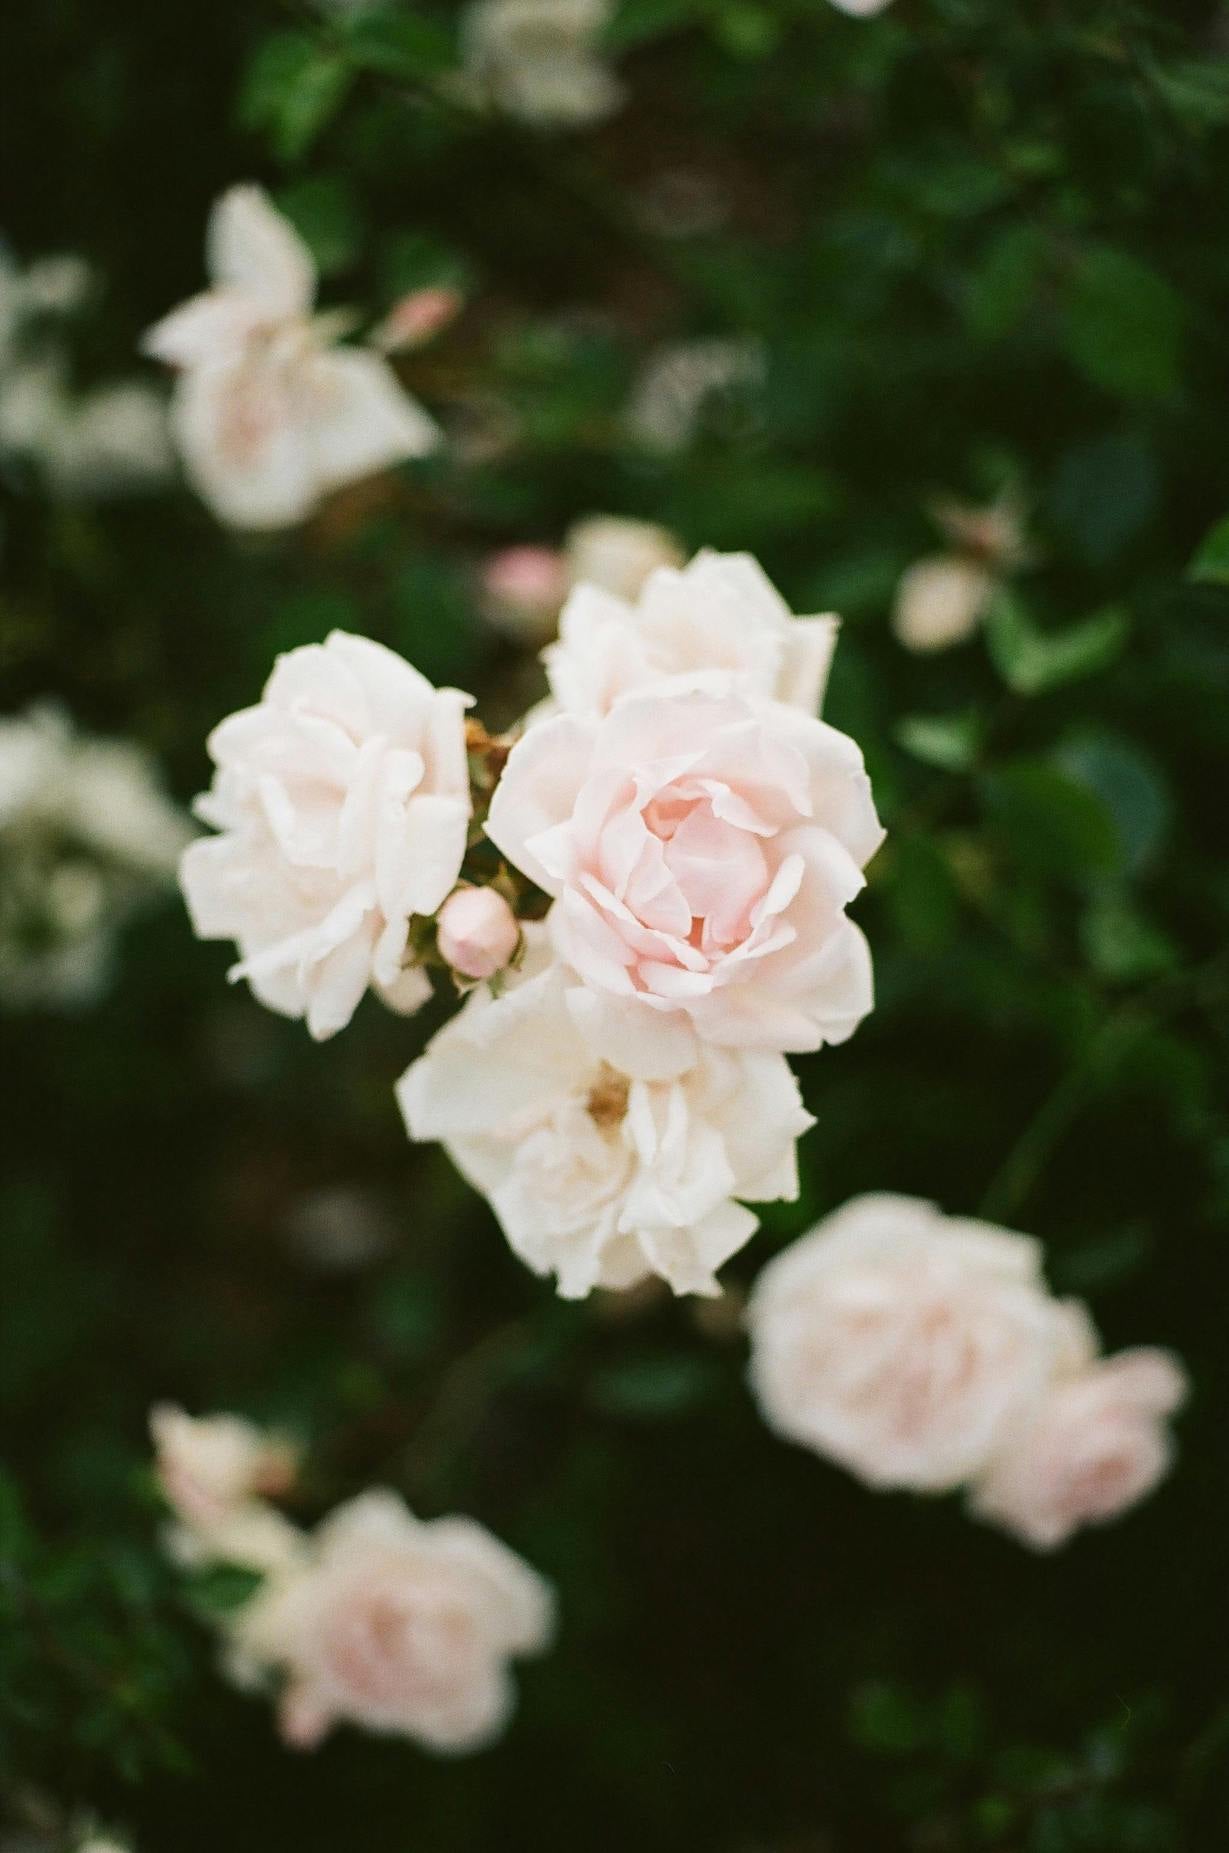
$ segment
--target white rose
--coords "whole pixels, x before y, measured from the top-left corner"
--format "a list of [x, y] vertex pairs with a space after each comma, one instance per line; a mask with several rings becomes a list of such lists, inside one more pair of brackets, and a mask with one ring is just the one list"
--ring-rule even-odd
[[749, 695], [771, 697], [815, 714], [819, 711], [836, 641], [838, 620], [832, 615], [795, 618], [751, 555], [722, 555], [705, 551], [680, 570], [659, 564], [626, 599], [602, 588], [604, 582], [577, 585], [560, 617], [559, 640], [543, 653], [556, 708], [581, 714], [604, 714], [625, 693], [650, 690], [665, 677], [703, 676], [712, 671], [728, 672], [732, 688]]
[[617, 108], [622, 99], [622, 89], [597, 52], [597, 40], [611, 13], [610, 0], [474, 0], [463, 17], [462, 44], [466, 83], [475, 93], [509, 114], [543, 127], [580, 127], [602, 120]]
[[778, 1433], [833, 1459], [874, 1487], [949, 1490], [982, 1470], [1015, 1424], [1038, 1403], [1054, 1376], [1086, 1341], [1082, 1310], [1053, 1300], [1041, 1280], [1038, 1243], [977, 1221], [946, 1217], [928, 1202], [891, 1194], [855, 1198], [782, 1253], [758, 1277], [747, 1313], [752, 1345], [751, 1381], [766, 1420]]
[[222, 834], [193, 842], [182, 859], [181, 880], [195, 930], [201, 938], [234, 938], [243, 957], [230, 975], [246, 978], [263, 1003], [288, 1016], [305, 1017], [312, 1036], [323, 1039], [347, 1024], [368, 984], [401, 1011], [416, 1009], [430, 992], [421, 970], [403, 965], [411, 916], [432, 914], [455, 885], [465, 850], [470, 804], [463, 712], [470, 698], [454, 689], [437, 689], [401, 658], [373, 641], [334, 631], [324, 645], [295, 649], [278, 660], [259, 705], [231, 716], [215, 729], [208, 746], [218, 768], [211, 791], [196, 802], [199, 815]]
[[257, 186], [237, 186], [216, 202], [209, 223], [207, 245], [212, 287], [167, 316], [145, 336], [145, 351], [179, 370], [173, 413], [175, 433], [193, 484], [222, 520], [245, 528], [276, 528], [305, 519], [325, 492], [435, 447], [439, 433], [433, 421], [403, 390], [384, 356], [368, 349], [335, 347], [338, 317], [311, 317], [316, 278], [312, 256], [294, 229]]
[[285, 1674], [280, 1721], [285, 1738], [300, 1749], [315, 1746], [337, 1722], [351, 1722], [372, 1731], [409, 1737], [439, 1752], [457, 1753], [481, 1748], [503, 1731], [514, 1700], [506, 1663], [512, 1657], [540, 1652], [550, 1639], [553, 1605], [549, 1588], [529, 1566], [477, 1523], [461, 1517], [420, 1523], [393, 1492], [376, 1490], [348, 1502], [318, 1527], [304, 1568], [272, 1579], [234, 1619], [234, 1670], [242, 1675], [262, 1666]]
[[297, 1450], [284, 1436], [267, 1433], [245, 1419], [227, 1413], [194, 1419], [176, 1405], [160, 1404], [151, 1409], [149, 1422], [155, 1448], [156, 1472], [163, 1494], [179, 1518], [192, 1527], [206, 1530], [220, 1523], [257, 1494], [278, 1494], [292, 1486], [297, 1466]]
[[969, 1507], [974, 1514], [1004, 1528], [1038, 1551], [1059, 1547], [1082, 1525], [1108, 1523], [1147, 1495], [1169, 1470], [1173, 1452], [1165, 1421], [1186, 1398], [1186, 1376], [1176, 1359], [1156, 1349], [1141, 1348], [1093, 1361], [1056, 1382], [1028, 1420], [1008, 1440], [974, 1488]]
[[499, 999], [476, 991], [401, 1080], [397, 1094], [412, 1138], [442, 1140], [465, 1177], [488, 1197], [513, 1249], [539, 1274], [555, 1273], [563, 1297], [580, 1298], [596, 1286], [624, 1288], [656, 1274], [678, 1293], [716, 1294], [715, 1271], [751, 1237], [758, 1219], [736, 1199], [768, 1200], [797, 1196], [795, 1140], [813, 1122], [801, 1105], [796, 1081], [780, 1055], [705, 1049], [688, 1072], [667, 1083], [636, 1080], [604, 1063], [579, 1033], [567, 1004], [567, 978], [547, 960], [541, 930], [530, 930], [526, 971]]
[[606, 715], [564, 713], [534, 722], [513, 748], [491, 803], [486, 832], [507, 859], [557, 900], [549, 921], [557, 951], [575, 974], [574, 1010], [594, 1048], [616, 1067], [652, 1080], [666, 1078], [694, 1064], [699, 1043], [804, 1052], [847, 1038], [872, 1006], [870, 952], [844, 910], [865, 884], [862, 869], [883, 838], [860, 753], [853, 740], [795, 707], [745, 694], [739, 677], [710, 673], [699, 687], [682, 676], [621, 697]]

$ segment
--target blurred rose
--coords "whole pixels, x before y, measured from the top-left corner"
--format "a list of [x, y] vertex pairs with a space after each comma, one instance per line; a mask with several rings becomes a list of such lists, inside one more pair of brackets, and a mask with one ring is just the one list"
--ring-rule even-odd
[[578, 585], [567, 601], [560, 622], [560, 638], [544, 655], [556, 707], [581, 714], [605, 714], [618, 697], [634, 690], [651, 690], [666, 677], [703, 677], [714, 670], [728, 674], [731, 686], [748, 695], [770, 696], [815, 714], [821, 702], [836, 641], [837, 619], [831, 615], [795, 618], [755, 560], [747, 554], [723, 555], [705, 551], [680, 570], [659, 558], [636, 590], [619, 597], [608, 580]]
[[244, 1419], [227, 1413], [194, 1419], [176, 1405], [158, 1404], [150, 1413], [150, 1428], [155, 1448], [156, 1471], [164, 1496], [180, 1518], [193, 1527], [208, 1529], [218, 1524], [256, 1494], [283, 1494], [293, 1484], [297, 1468], [297, 1450], [285, 1437], [268, 1433]]
[[476, 992], [402, 1079], [397, 1094], [412, 1138], [443, 1140], [462, 1174], [489, 1198], [512, 1247], [538, 1274], [555, 1273], [563, 1297], [582, 1297], [598, 1286], [623, 1289], [658, 1275], [678, 1293], [717, 1294], [716, 1270], [747, 1241], [757, 1226], [756, 1216], [734, 1199], [770, 1200], [797, 1196], [795, 1141], [811, 1123], [788, 1065], [780, 1055], [703, 1049], [692, 1069], [672, 1082], [636, 1081], [603, 1062], [578, 1030], [568, 1008], [566, 977], [550, 962], [543, 929], [530, 927], [525, 966], [500, 999]]
[[385, 358], [370, 350], [336, 347], [337, 317], [311, 317], [316, 268], [304, 242], [259, 187], [239, 185], [222, 196], [213, 209], [207, 232], [212, 288], [167, 316], [145, 336], [145, 351], [179, 370], [173, 417], [178, 440], [192, 483], [221, 519], [241, 528], [276, 528], [304, 519], [326, 492], [406, 458], [422, 455], [438, 442], [437, 426], [403, 390]]
[[566, 596], [569, 582], [566, 561], [560, 552], [543, 546], [522, 545], [505, 548], [489, 558], [482, 572], [483, 611], [492, 625], [522, 647], [535, 650], [554, 635], [560, 608]]
[[1106, 1523], [1122, 1514], [1153, 1490], [1171, 1466], [1172, 1448], [1165, 1421], [1186, 1398], [1186, 1376], [1176, 1360], [1160, 1350], [1141, 1348], [1085, 1363], [1083, 1368], [1055, 1383], [1027, 1423], [1012, 1435], [975, 1487], [969, 1509], [1039, 1550], [1051, 1550], [1065, 1543], [1080, 1526]]
[[271, 1580], [234, 1620], [235, 1670], [278, 1669], [286, 1676], [280, 1710], [283, 1736], [296, 1748], [313, 1748], [338, 1722], [351, 1722], [372, 1731], [410, 1737], [440, 1753], [478, 1750], [502, 1732], [514, 1701], [506, 1664], [511, 1657], [540, 1652], [550, 1639], [553, 1606], [549, 1588], [533, 1570], [478, 1524], [460, 1517], [418, 1522], [393, 1492], [371, 1491], [340, 1507], [317, 1529], [305, 1567]]
[[616, 516], [594, 515], [574, 523], [567, 533], [564, 549], [571, 585], [595, 585], [620, 599], [635, 600], [648, 577], [658, 567], [682, 568], [686, 557], [678, 540], [665, 529], [653, 523]]
[[918, 560], [905, 571], [898, 585], [893, 620], [896, 636], [906, 647], [917, 652], [939, 651], [963, 641], [974, 632], [981, 620], [996, 584], [992, 575], [980, 561], [958, 555], [938, 555]]
[[513, 748], [491, 804], [486, 833], [506, 857], [557, 901], [549, 920], [555, 947], [576, 978], [569, 1005], [596, 1053], [626, 1073], [652, 1080], [679, 1074], [696, 1059], [698, 1042], [800, 1052], [847, 1039], [872, 1004], [869, 949], [844, 910], [864, 885], [863, 867], [883, 839], [859, 750], [851, 739], [794, 707], [747, 697], [735, 677], [717, 674], [704, 689], [666, 679], [654, 691], [624, 696], [606, 716], [566, 713], [536, 722]]
[[462, 43], [466, 83], [475, 94], [509, 114], [544, 128], [583, 127], [606, 118], [622, 101], [622, 89], [598, 52], [598, 39], [612, 12], [610, 0], [472, 0], [463, 17]]
[[970, 638], [984, 617], [994, 592], [1005, 576], [1028, 560], [1019, 505], [1012, 495], [982, 508], [947, 500], [937, 503], [931, 512], [955, 550], [919, 559], [903, 573], [898, 586], [893, 616], [895, 635], [905, 647], [920, 653], [943, 650]]
[[213, 731], [208, 747], [218, 769], [211, 791], [196, 802], [199, 815], [222, 834], [198, 839], [184, 855], [181, 878], [194, 928], [201, 938], [234, 938], [242, 956], [231, 976], [246, 978], [262, 1002], [285, 1015], [305, 1018], [313, 1038], [324, 1039], [346, 1025], [369, 984], [394, 1008], [411, 1012], [430, 994], [429, 980], [406, 958], [410, 918], [434, 913], [457, 880], [465, 850], [470, 804], [463, 715], [470, 698], [453, 689], [437, 689], [401, 658], [373, 641], [334, 631], [324, 645], [299, 648], [279, 658], [258, 706], [231, 716]]
[[834, 1460], [874, 1487], [938, 1492], [954, 1488], [984, 1468], [1015, 1423], [1036, 1407], [1055, 1375], [1088, 1341], [1081, 1309], [1054, 1301], [1041, 1280], [1039, 1246], [1026, 1237], [971, 1220], [946, 1217], [924, 1200], [884, 1194], [854, 1198], [770, 1263], [757, 1280], [747, 1314], [752, 1345], [751, 1380], [765, 1419], [778, 1433]]

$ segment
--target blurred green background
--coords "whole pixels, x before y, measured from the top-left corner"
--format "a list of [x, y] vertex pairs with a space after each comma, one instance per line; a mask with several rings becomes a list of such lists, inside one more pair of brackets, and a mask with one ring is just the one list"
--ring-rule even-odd
[[[18, 258], [79, 250], [104, 280], [75, 350], [82, 381], [135, 371], [140, 331], [200, 285], [207, 207], [234, 180], [261, 179], [314, 246], [327, 300], [378, 312], [404, 289], [444, 281], [467, 295], [460, 319], [401, 370], [450, 435], [437, 457], [339, 496], [306, 528], [272, 540], [229, 536], [185, 490], [96, 504], [53, 499], [18, 468], [3, 480], [3, 709], [54, 694], [90, 729], [144, 741], [184, 801], [206, 783], [208, 727], [254, 697], [276, 652], [340, 626], [377, 637], [508, 720], [535, 694], [536, 670], [480, 616], [479, 569], [503, 545], [552, 544], [591, 511], [650, 517], [698, 546], [754, 551], [797, 611], [837, 608], [846, 618], [826, 715], [863, 744], [889, 836], [858, 914], [874, 949], [879, 1007], [849, 1045], [799, 1065], [812, 1112], [801, 1202], [774, 1208], [727, 1274], [737, 1288], [781, 1243], [859, 1190], [903, 1189], [1040, 1236], [1054, 1287], [1088, 1297], [1108, 1344], [1172, 1344], [1195, 1382], [1173, 1479], [1125, 1522], [1039, 1559], [938, 1502], [879, 1496], [766, 1433], [747, 1394], [737, 1312], [647, 1298], [564, 1305], [522, 1268], [442, 1155], [406, 1145], [390, 1087], [439, 1017], [402, 1022], [371, 1004], [325, 1048], [223, 983], [228, 949], [195, 944], [175, 899], [130, 928], [112, 992], [90, 1012], [4, 1017], [0, 1803], [11, 1829], [92, 1809], [146, 1853], [378, 1853], [706, 1848], [715, 1853], [1212, 1853], [1229, 1830], [1226, 1563], [1226, 760], [1229, 677], [1229, 328], [1229, 18], [1210, 5], [904, 0], [870, 21], [816, 0], [624, 0], [605, 35], [626, 101], [600, 126], [554, 134], [472, 110], [440, 81], [455, 67], [459, 8], [46, 0], [5, 20], [4, 232]], [[556, 1650], [523, 1672], [518, 1719], [496, 1750], [452, 1764], [344, 1730], [311, 1758], [280, 1749], [267, 1705], [223, 1684], [202, 1602], [161, 1559], [144, 1419], [160, 1397], [291, 1424], [310, 1441], [304, 1519], [373, 1482], [396, 1485], [419, 1512], [477, 1515], [557, 1582], [564, 1621]], [[1009, 489], [1024, 506], [1032, 555], [976, 639], [938, 656], [905, 651], [888, 624], [900, 572], [943, 544], [927, 511], [936, 495], [982, 505]], [[653, 447], [626, 415], [654, 355], [695, 339], [737, 344], [739, 379], [707, 398], [681, 444]]]

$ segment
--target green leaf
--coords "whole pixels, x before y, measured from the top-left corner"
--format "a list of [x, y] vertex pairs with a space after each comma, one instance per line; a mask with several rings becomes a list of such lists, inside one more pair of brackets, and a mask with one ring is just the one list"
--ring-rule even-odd
[[1043, 631], [1035, 625], [1016, 596], [1005, 590], [997, 594], [987, 615], [986, 634], [990, 656], [1003, 679], [1015, 693], [1032, 696], [1103, 668], [1118, 656], [1129, 630], [1126, 615], [1116, 607], [1106, 609], [1062, 631]]
[[243, 126], [266, 133], [277, 156], [289, 164], [304, 154], [338, 108], [354, 73], [344, 55], [323, 45], [307, 33], [283, 32], [264, 40], [249, 66], [240, 95], [239, 118]]
[[920, 1706], [898, 1682], [877, 1680], [868, 1682], [855, 1692], [850, 1705], [849, 1734], [852, 1740], [864, 1748], [878, 1753], [901, 1754], [915, 1751], [928, 1740], [927, 1722]]
[[1187, 570], [1188, 578], [1200, 582], [1229, 585], [1229, 516], [1225, 516], [1217, 523], [1204, 538], [1192, 559]]
[[963, 713], [940, 716], [917, 715], [904, 717], [896, 727], [896, 737], [900, 745], [914, 757], [929, 765], [951, 772], [966, 771], [975, 760], [981, 742], [981, 723], [977, 712], [971, 710]]
[[1179, 384], [1184, 311], [1182, 301], [1165, 279], [1138, 259], [1109, 247], [1094, 247], [1083, 254], [1074, 271], [1067, 302], [1067, 348], [1073, 362], [1091, 383], [1116, 396], [1127, 399], [1155, 399], [1170, 396]]
[[1097, 975], [1111, 983], [1135, 983], [1173, 969], [1180, 957], [1174, 943], [1140, 914], [1127, 898], [1115, 891], [1095, 898], [1084, 915], [1080, 929], [1081, 946], [1090, 967]]
[[1058, 748], [1054, 761], [1069, 775], [1078, 780], [1099, 797], [1114, 820], [1129, 870], [1136, 873], [1155, 857], [1165, 835], [1172, 813], [1172, 802], [1163, 775], [1153, 758], [1129, 739], [1107, 729], [1089, 727], [1067, 737]]
[[1041, 874], [1063, 878], [1087, 887], [1122, 870], [1122, 851], [1114, 821], [1099, 798], [1048, 760], [1022, 759], [986, 775], [981, 786], [989, 821], [1000, 844], [1011, 859]]
[[984, 340], [996, 340], [1012, 332], [1019, 324], [1037, 296], [1046, 260], [1047, 246], [1045, 235], [1033, 227], [1014, 225], [992, 240], [978, 270], [971, 277], [965, 299], [965, 315], [971, 333]]
[[230, 1614], [251, 1599], [264, 1581], [260, 1573], [241, 1565], [216, 1562], [192, 1575], [189, 1586], [189, 1595], [196, 1607], [210, 1616]]
[[650, 1357], [628, 1358], [597, 1372], [590, 1383], [590, 1397], [596, 1408], [609, 1415], [631, 1419], [658, 1420], [688, 1411], [707, 1399], [720, 1377], [710, 1359], [682, 1353], [664, 1353]]
[[345, 268], [355, 260], [362, 230], [359, 205], [352, 188], [338, 176], [314, 176], [278, 190], [275, 196], [277, 205], [290, 219], [309, 247], [322, 275], [328, 275]]
[[347, 27], [346, 48], [355, 65], [389, 76], [411, 80], [432, 79], [451, 69], [457, 61], [453, 35], [440, 23], [402, 6], [387, 11], [373, 12], [365, 9], [358, 12]]
[[1151, 79], [1173, 109], [1189, 126], [1199, 129], [1220, 126], [1229, 120], [1229, 60], [1223, 57], [1206, 56], [1163, 66], [1148, 58], [1147, 65]]
[[1154, 455], [1144, 442], [1132, 434], [1112, 433], [1075, 446], [1060, 460], [1049, 502], [1055, 522], [1069, 534], [1083, 557], [1093, 566], [1107, 565], [1152, 517], [1158, 501], [1159, 481]]

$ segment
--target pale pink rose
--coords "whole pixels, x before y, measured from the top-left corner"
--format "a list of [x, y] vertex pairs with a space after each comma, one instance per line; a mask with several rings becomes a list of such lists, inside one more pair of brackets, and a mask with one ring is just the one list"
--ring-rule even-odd
[[747, 696], [733, 678], [716, 675], [701, 689], [680, 678], [648, 693], [627, 695], [605, 716], [567, 713], [537, 721], [512, 750], [491, 804], [486, 833], [512, 863], [556, 900], [549, 920], [555, 945], [575, 977], [571, 1006], [595, 1053], [628, 1073], [653, 1080], [682, 1072], [696, 1060], [698, 1043], [801, 1052], [846, 1039], [872, 1006], [870, 952], [844, 910], [864, 885], [862, 869], [883, 839], [860, 752], [850, 738], [792, 707]]
[[560, 1295], [577, 1299], [597, 1287], [626, 1288], [657, 1275], [677, 1293], [717, 1294], [715, 1272], [755, 1231], [758, 1219], [737, 1198], [763, 1201], [797, 1196], [795, 1141], [811, 1123], [785, 1058], [769, 1053], [703, 1048], [693, 1068], [669, 1082], [635, 1079], [604, 1062], [575, 1027], [563, 971], [551, 962], [541, 927], [528, 927], [525, 964], [498, 999], [477, 991], [402, 1078], [397, 1094], [412, 1138], [442, 1140], [467, 1180], [488, 1196], [512, 1248], [538, 1274], [556, 1274]]
[[219, 198], [209, 220], [207, 247], [212, 287], [160, 321], [145, 337], [145, 351], [179, 370], [173, 413], [174, 428], [189, 477], [220, 519], [244, 528], [276, 528], [304, 519], [327, 491], [435, 447], [439, 434], [433, 420], [404, 392], [384, 356], [370, 350], [335, 346], [344, 318], [311, 315], [316, 279], [312, 257], [297, 233], [258, 186], [237, 186]]
[[553, 1600], [548, 1586], [528, 1565], [478, 1524], [462, 1517], [419, 1522], [393, 1492], [376, 1490], [348, 1502], [319, 1525], [304, 1568], [273, 1578], [235, 1618], [231, 1669], [242, 1679], [261, 1667], [283, 1673], [282, 1734], [294, 1747], [313, 1748], [337, 1723], [348, 1722], [375, 1732], [408, 1737], [442, 1753], [478, 1750], [502, 1732], [512, 1708], [513, 1694], [507, 1663], [511, 1657], [539, 1653], [551, 1635]]
[[410, 291], [397, 301], [372, 336], [373, 344], [385, 352], [413, 349], [426, 344], [454, 320], [464, 305], [464, 299], [458, 290], [443, 286], [427, 286]]
[[217, 768], [212, 790], [196, 802], [199, 815], [221, 833], [190, 844], [181, 864], [181, 883], [198, 936], [235, 939], [242, 958], [230, 976], [246, 978], [260, 1001], [284, 1015], [305, 1018], [312, 1036], [323, 1039], [345, 1026], [369, 984], [394, 1008], [411, 1011], [429, 995], [429, 981], [406, 957], [410, 918], [433, 914], [456, 883], [465, 851], [470, 805], [463, 713], [471, 698], [453, 689], [437, 689], [401, 658], [375, 642], [335, 631], [324, 644], [301, 647], [279, 658], [258, 706], [230, 716], [213, 731], [208, 746]]
[[943, 650], [966, 640], [978, 628], [995, 588], [995, 577], [981, 560], [956, 554], [923, 557], [909, 567], [899, 581], [893, 615], [893, 627], [898, 640], [908, 649], [920, 653]]
[[483, 609], [491, 625], [522, 647], [536, 648], [554, 634], [560, 608], [568, 591], [568, 571], [563, 555], [555, 549], [534, 545], [519, 545], [500, 550], [487, 561], [482, 572]]
[[815, 714], [821, 703], [836, 640], [837, 620], [831, 615], [795, 618], [756, 562], [747, 554], [723, 555], [705, 551], [681, 569], [660, 563], [624, 598], [603, 580], [576, 586], [560, 616], [559, 639], [543, 655], [556, 707], [575, 713], [605, 714], [620, 695], [653, 689], [665, 677], [705, 676], [712, 671], [727, 672], [733, 685], [749, 696], [771, 697]]
[[752, 1345], [751, 1381], [766, 1420], [778, 1433], [838, 1462], [873, 1487], [938, 1492], [956, 1487], [984, 1469], [1007, 1434], [1040, 1400], [1054, 1377], [1087, 1344], [1084, 1312], [1050, 1297], [1041, 1278], [1039, 1245], [1026, 1237], [971, 1220], [946, 1217], [928, 1202], [892, 1194], [855, 1198], [782, 1253], [758, 1277], [747, 1313]]
[[1160, 1350], [1140, 1348], [1093, 1361], [1055, 1383], [1028, 1421], [1008, 1440], [974, 1488], [969, 1509], [1040, 1551], [1062, 1546], [1081, 1525], [1108, 1523], [1149, 1494], [1168, 1471], [1173, 1451], [1165, 1420], [1183, 1403], [1188, 1383], [1179, 1362]]
[[564, 550], [572, 586], [593, 585], [623, 600], [636, 600], [650, 574], [660, 567], [683, 568], [686, 558], [680, 543], [669, 531], [656, 524], [624, 517], [596, 515], [575, 522], [567, 533]]
[[520, 938], [520, 926], [507, 900], [496, 889], [471, 887], [456, 890], [445, 902], [439, 913], [437, 925], [437, 942], [440, 955], [462, 977], [477, 981], [488, 980], [505, 967], [515, 954]]
[[194, 1419], [176, 1405], [158, 1404], [150, 1411], [150, 1429], [155, 1448], [156, 1472], [162, 1492], [178, 1517], [193, 1527], [208, 1530], [257, 1494], [275, 1495], [286, 1491], [293, 1483], [297, 1467], [297, 1451], [286, 1437], [266, 1432], [244, 1419], [227, 1413]]

